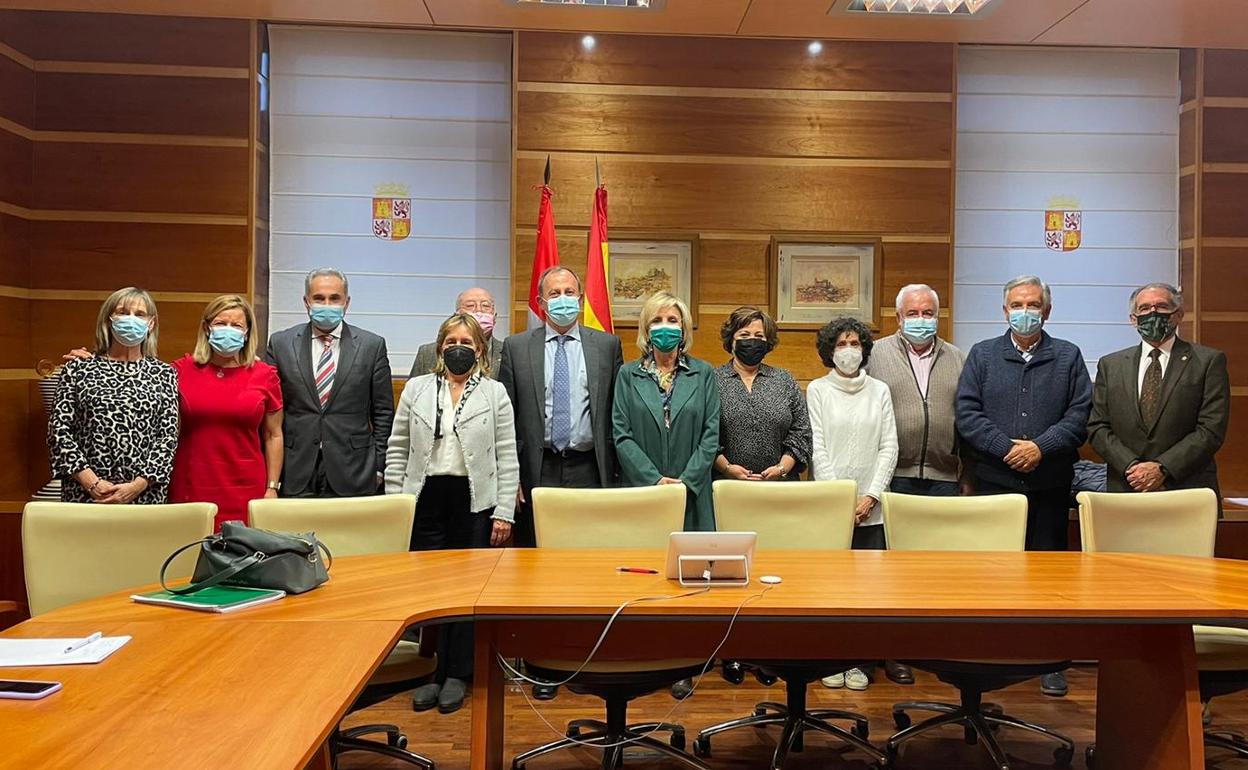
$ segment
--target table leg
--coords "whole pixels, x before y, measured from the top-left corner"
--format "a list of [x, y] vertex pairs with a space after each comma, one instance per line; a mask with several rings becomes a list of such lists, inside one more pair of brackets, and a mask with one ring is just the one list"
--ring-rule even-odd
[[306, 766], [304, 770], [332, 770], [333, 766], [332, 754], [328, 740], [319, 747]]
[[496, 624], [488, 621], [477, 621], [475, 625], [475, 656], [471, 705], [471, 756], [470, 767], [474, 770], [497, 770], [503, 766], [504, 695], [504, 678], [502, 670], [497, 661]]
[[1139, 627], [1139, 653], [1136, 657], [1105, 660], [1099, 662], [1096, 725], [1096, 770], [1201, 770], [1205, 766], [1198, 679], [1191, 626], [1158, 626]]

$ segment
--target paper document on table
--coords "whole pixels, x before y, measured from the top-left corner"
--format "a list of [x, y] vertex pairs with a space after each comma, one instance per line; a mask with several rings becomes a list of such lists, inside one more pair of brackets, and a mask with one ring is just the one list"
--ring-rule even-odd
[[0, 639], [0, 667], [21, 667], [92, 664], [101, 662], [130, 641], [131, 636], [105, 637], [67, 653], [66, 649], [76, 643], [81, 642], [82, 638], [20, 638]]

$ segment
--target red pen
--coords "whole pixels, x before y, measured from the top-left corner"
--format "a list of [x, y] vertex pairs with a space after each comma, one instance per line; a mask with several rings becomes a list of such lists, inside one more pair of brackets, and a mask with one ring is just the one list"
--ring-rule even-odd
[[639, 574], [652, 574], [650, 575], [658, 574], [657, 570], [645, 568], [625, 567], [618, 567], [616, 571], [621, 572]]

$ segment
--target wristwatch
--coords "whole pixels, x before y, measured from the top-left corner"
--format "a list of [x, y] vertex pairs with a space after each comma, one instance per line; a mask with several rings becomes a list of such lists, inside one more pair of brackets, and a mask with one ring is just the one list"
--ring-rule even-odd
[[279, 491], [281, 487], [281, 481], [270, 481], [266, 483], [266, 489], [270, 490]]

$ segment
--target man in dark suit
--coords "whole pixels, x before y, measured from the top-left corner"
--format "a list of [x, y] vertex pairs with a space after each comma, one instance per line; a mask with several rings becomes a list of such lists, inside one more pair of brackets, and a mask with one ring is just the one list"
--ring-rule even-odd
[[615, 377], [622, 363], [622, 348], [618, 337], [578, 324], [582, 287], [579, 277], [568, 268], [557, 267], [546, 270], [539, 280], [540, 304], [546, 316], [545, 326], [506, 338], [498, 377], [511, 398], [515, 414], [521, 474], [521, 509], [516, 510], [515, 543], [521, 546], [535, 546], [531, 506], [525, 504], [532, 488], [542, 486], [588, 488], [612, 486], [618, 476], [611, 422]]
[[[503, 342], [492, 335], [496, 319], [496, 309], [494, 300], [489, 291], [480, 287], [472, 287], [460, 293], [456, 300], [456, 313], [471, 314], [483, 328], [488, 345], [489, 369], [486, 375], [497, 379], [500, 366]], [[438, 358], [435, 342], [428, 342], [419, 348], [409, 375], [412, 378], [433, 372]]]
[[374, 333], [349, 325], [343, 319], [350, 302], [347, 277], [336, 269], [324, 268], [311, 271], [305, 281], [305, 304], [311, 320], [271, 335], [263, 358], [278, 369], [283, 394], [285, 450], [281, 495], [295, 497], [326, 497], [372, 495], [378, 492], [384, 470], [385, 452], [395, 411], [389, 359], [384, 339]]
[[1214, 457], [1224, 440], [1228, 428], [1230, 387], [1225, 353], [1177, 338], [1176, 330], [1183, 317], [1182, 293], [1172, 285], [1153, 282], [1131, 293], [1129, 316], [1143, 343], [1102, 357], [1099, 361], [1089, 425], [1091, 444], [1108, 463], [1107, 483], [1109, 491], [1146, 492], [1162, 489], [1209, 488], [1220, 494]]

